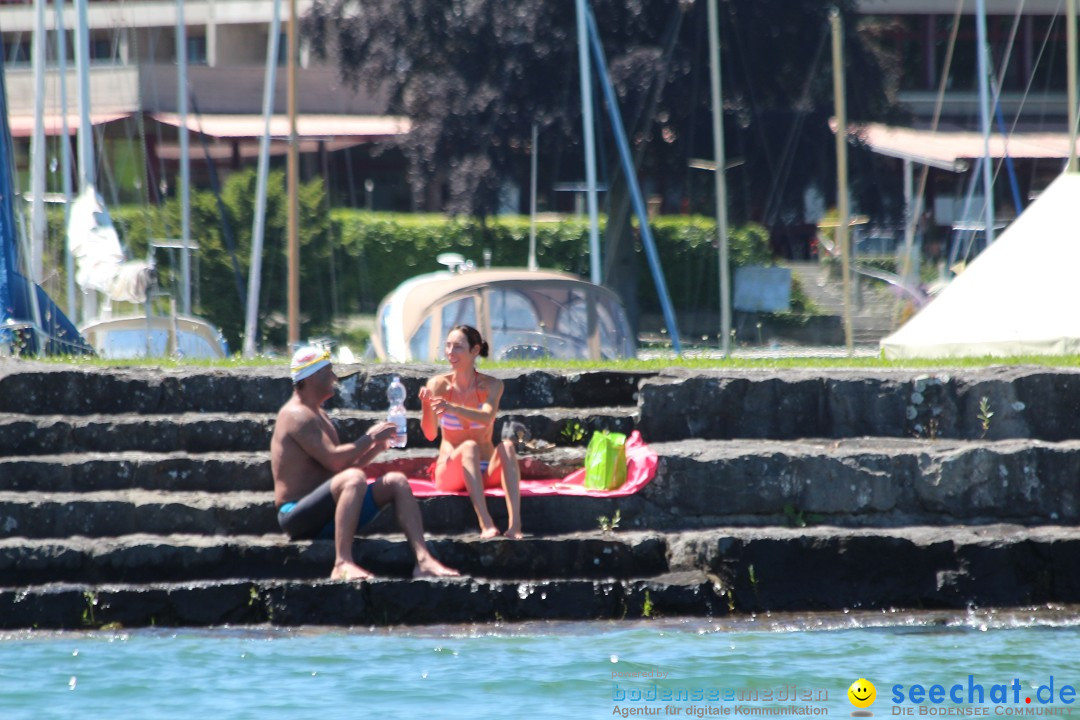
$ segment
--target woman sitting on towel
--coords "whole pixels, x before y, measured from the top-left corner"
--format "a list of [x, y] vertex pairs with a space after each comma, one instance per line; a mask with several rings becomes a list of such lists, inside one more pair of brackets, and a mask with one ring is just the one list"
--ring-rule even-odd
[[484, 488], [501, 486], [505, 492], [509, 519], [505, 537], [516, 539], [522, 538], [518, 460], [513, 440], [503, 440], [497, 445], [493, 444], [493, 427], [503, 389], [502, 380], [477, 372], [477, 358], [488, 356], [488, 345], [474, 327], [459, 324], [448, 333], [445, 344], [445, 355], [451, 366], [451, 372], [432, 377], [419, 394], [423, 409], [421, 425], [426, 439], [434, 440], [441, 428], [442, 438], [433, 478], [437, 488], [444, 491], [467, 490], [479, 521], [482, 538], [491, 538], [500, 534], [486, 507]]

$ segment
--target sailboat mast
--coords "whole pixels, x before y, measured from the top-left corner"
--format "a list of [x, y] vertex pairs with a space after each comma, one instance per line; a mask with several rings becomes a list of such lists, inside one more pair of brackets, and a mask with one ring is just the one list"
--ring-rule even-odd
[[288, 320], [288, 340], [290, 348], [298, 344], [300, 339], [299, 266], [299, 208], [298, 199], [299, 167], [297, 121], [296, 74], [297, 52], [297, 0], [290, 0], [290, 13], [288, 30], [287, 99], [290, 132], [289, 137], [287, 165], [288, 211], [288, 284], [287, 288]]
[[728, 264], [728, 222], [726, 202], [725, 153], [724, 143], [721, 87], [719, 29], [717, 0], [709, 0], [708, 9], [708, 29], [711, 61], [710, 68], [711, 91], [712, 95], [714, 155], [716, 164], [715, 175], [716, 208], [717, 218], [720, 318], [721, 318], [720, 345], [724, 357], [728, 357], [730, 353], [731, 308], [730, 291], [730, 276]]
[[[94, 189], [96, 182], [96, 168], [94, 154], [92, 128], [90, 120], [89, 57], [89, 39], [87, 9], [88, 0], [75, 0], [76, 10], [76, 30], [75, 35], [76, 63], [78, 83], [79, 123], [77, 142], [79, 182], [80, 193]], [[95, 290], [87, 290], [83, 297], [82, 318], [85, 323], [97, 317], [97, 298]]]
[[1066, 0], [1067, 35], [1067, 64], [1069, 143], [1068, 159], [1065, 171], [1076, 171], [1077, 114], [1077, 30], [1076, 26], [1077, 18], [1076, 0]]
[[187, 50], [184, 0], [176, 0], [176, 49], [178, 70], [177, 109], [179, 118], [180, 170], [181, 228], [181, 286], [182, 312], [186, 315], [191, 315], [191, 290], [190, 233], [190, 173], [189, 140], [187, 124], [188, 105], [187, 82]]
[[594, 16], [586, 5], [587, 31], [599, 80], [612, 130], [623, 174], [626, 179], [632, 204], [639, 221], [642, 244], [651, 270], [672, 345], [677, 356], [681, 356], [681, 342], [674, 311], [649, 223], [646, 205], [635, 171], [629, 143], [609, 73]]
[[579, 66], [583, 115], [583, 131], [585, 143], [586, 183], [586, 195], [589, 218], [589, 232], [590, 278], [592, 283], [598, 285], [602, 283], [598, 226], [597, 187], [592, 83], [586, 22], [587, 0], [576, 0]]
[[982, 179], [985, 196], [984, 207], [985, 239], [988, 247], [994, 241], [994, 203], [992, 181], [992, 171], [989, 141], [990, 130], [989, 107], [989, 84], [987, 56], [988, 52], [986, 20], [985, 0], [976, 0], [976, 14], [978, 84], [980, 103], [980, 126], [983, 137], [984, 153], [984, 161], [982, 167]]
[[45, 158], [46, 154], [44, 124], [45, 68], [45, 50], [47, 43], [45, 24], [45, 0], [34, 0], [34, 30], [32, 42], [32, 58], [34, 90], [34, 126], [31, 145], [31, 188], [32, 198], [31, 221], [31, 239], [29, 273], [33, 283], [41, 283], [43, 274], [43, 253], [46, 230], [46, 224], [44, 203], [45, 185]]
[[[68, 121], [67, 86], [67, 39], [64, 18], [64, 0], [55, 0], [56, 16], [57, 52], [62, 130], [61, 135], [62, 190], [64, 197], [64, 227], [66, 232], [70, 217], [70, 204], [72, 195], [71, 156]], [[77, 310], [74, 261], [69, 244], [65, 240], [64, 251], [68, 319], [75, 320]]]
[[847, 183], [848, 178], [846, 102], [842, 39], [843, 35], [842, 18], [835, 7], [831, 12], [834, 95], [837, 122], [836, 143], [838, 192], [837, 203], [838, 210], [837, 243], [841, 253], [844, 329], [846, 347], [849, 355], [853, 354], [849, 226], [850, 218]]
[[77, 11], [75, 41], [77, 74], [79, 82], [78, 87], [78, 99], [80, 118], [77, 140], [79, 183], [80, 192], [96, 183], [92, 130], [90, 120], [89, 61], [89, 44], [88, 33], [87, 0], [74, 0]]
[[243, 345], [244, 357], [254, 357], [256, 349], [257, 323], [264, 238], [267, 177], [268, 173], [271, 117], [273, 113], [277, 62], [279, 52], [281, 0], [273, 0], [273, 20], [268, 38], [263, 103], [264, 131], [260, 141], [257, 177], [256, 204], [253, 222], [251, 257]]
[[528, 270], [536, 270], [538, 266], [536, 255], [536, 224], [537, 202], [538, 127], [534, 120], [531, 130], [530, 161], [530, 221]]

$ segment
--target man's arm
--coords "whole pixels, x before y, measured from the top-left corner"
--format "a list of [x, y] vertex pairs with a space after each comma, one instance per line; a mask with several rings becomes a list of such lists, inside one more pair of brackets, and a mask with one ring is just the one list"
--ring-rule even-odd
[[368, 437], [372, 439], [372, 443], [362, 451], [360, 456], [352, 465], [361, 467], [369, 463], [387, 447], [387, 443], [397, 435], [397, 428], [396, 424], [389, 422], [383, 422], [369, 428], [364, 437]]
[[349, 443], [335, 444], [315, 413], [306, 408], [298, 407], [289, 411], [292, 428], [289, 434], [306, 454], [333, 474], [337, 473], [360, 462], [371, 450], [378, 452], [377, 443], [370, 430], [355, 441]]

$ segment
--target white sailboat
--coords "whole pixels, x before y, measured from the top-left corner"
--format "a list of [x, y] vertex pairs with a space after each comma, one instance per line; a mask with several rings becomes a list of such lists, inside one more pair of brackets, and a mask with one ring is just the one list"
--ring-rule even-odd
[[[83, 336], [99, 355], [109, 358], [174, 357], [213, 359], [227, 357], [228, 348], [219, 330], [206, 321], [188, 313], [188, 289], [183, 290], [184, 313], [177, 314], [175, 299], [157, 289], [153, 257], [145, 261], [128, 261], [105, 205], [95, 186], [93, 139], [90, 122], [88, 31], [85, 0], [76, 0], [76, 59], [79, 84], [79, 103], [80, 123], [78, 132], [80, 193], [71, 210], [67, 231], [68, 246], [77, 264], [76, 281], [82, 290], [84, 302], [83, 322], [79, 329]], [[112, 312], [114, 301], [143, 305], [143, 311], [117, 315]], [[166, 299], [169, 310], [167, 315], [153, 315], [153, 299]], [[185, 235], [183, 242], [185, 271], [190, 246]], [[179, 93], [186, 94], [185, 84], [181, 81]], [[99, 311], [99, 293], [103, 295]]]
[[[72, 205], [68, 227], [68, 244], [77, 265], [76, 282], [86, 296], [93, 295], [97, 307], [98, 292], [104, 297], [99, 310], [78, 329], [99, 356], [113, 359], [168, 356], [210, 359], [226, 357], [227, 349], [218, 329], [200, 318], [176, 312], [175, 300], [169, 298], [169, 315], [154, 315], [151, 311], [151, 301], [156, 285], [156, 272], [151, 262], [138, 260], [127, 261], [107, 209], [93, 185], [87, 185]], [[145, 311], [114, 315], [113, 303], [141, 304]]]

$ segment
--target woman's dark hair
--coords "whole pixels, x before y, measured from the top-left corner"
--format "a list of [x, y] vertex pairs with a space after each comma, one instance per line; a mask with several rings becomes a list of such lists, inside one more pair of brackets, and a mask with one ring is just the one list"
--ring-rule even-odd
[[451, 329], [451, 332], [455, 331], [461, 331], [467, 340], [470, 350], [474, 347], [480, 346], [480, 357], [488, 358], [489, 350], [489, 346], [487, 342], [483, 340], [481, 335], [477, 329], [468, 325], [457, 325]]

